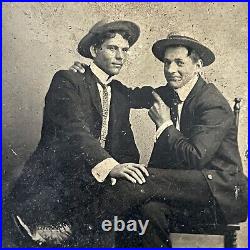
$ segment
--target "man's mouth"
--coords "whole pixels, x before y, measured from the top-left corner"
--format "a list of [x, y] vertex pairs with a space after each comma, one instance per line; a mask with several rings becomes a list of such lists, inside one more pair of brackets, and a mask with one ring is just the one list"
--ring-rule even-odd
[[114, 65], [116, 67], [122, 67], [123, 65], [119, 63], [112, 63], [112, 65]]
[[169, 77], [168, 76], [168, 81], [180, 81], [181, 79], [181, 77], [173, 76]]

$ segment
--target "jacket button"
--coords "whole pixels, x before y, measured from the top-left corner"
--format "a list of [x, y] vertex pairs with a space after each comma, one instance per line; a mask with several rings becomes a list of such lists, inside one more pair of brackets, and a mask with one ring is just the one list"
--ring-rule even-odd
[[209, 180], [212, 180], [213, 178], [214, 177], [210, 174], [207, 175], [209, 176], [207, 176]]

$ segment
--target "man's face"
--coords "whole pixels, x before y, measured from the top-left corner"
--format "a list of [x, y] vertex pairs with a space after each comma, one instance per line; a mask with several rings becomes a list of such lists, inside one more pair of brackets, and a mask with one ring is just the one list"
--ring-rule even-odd
[[172, 88], [177, 89], [182, 87], [191, 80], [198, 71], [199, 67], [199, 62], [195, 63], [192, 60], [190, 56], [188, 56], [188, 52], [187, 48], [183, 47], [170, 47], [166, 49], [164, 59], [164, 71], [165, 77], [168, 83]]
[[118, 75], [127, 57], [127, 53], [129, 49], [129, 45], [128, 41], [123, 38], [120, 34], [116, 34], [114, 38], [112, 38], [105, 40], [103, 44], [99, 47], [98, 48], [94, 48], [94, 52], [92, 54], [94, 63], [106, 73], [109, 75]]

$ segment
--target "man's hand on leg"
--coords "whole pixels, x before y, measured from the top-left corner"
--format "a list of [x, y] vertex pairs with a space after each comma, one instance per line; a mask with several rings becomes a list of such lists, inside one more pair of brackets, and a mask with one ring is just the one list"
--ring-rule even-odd
[[142, 184], [146, 182], [145, 176], [149, 176], [149, 174], [145, 166], [146, 165], [141, 164], [129, 163], [123, 163], [125, 164], [120, 164], [116, 166], [111, 170], [110, 175], [111, 177], [116, 178], [123, 178], [133, 183], [137, 183]]

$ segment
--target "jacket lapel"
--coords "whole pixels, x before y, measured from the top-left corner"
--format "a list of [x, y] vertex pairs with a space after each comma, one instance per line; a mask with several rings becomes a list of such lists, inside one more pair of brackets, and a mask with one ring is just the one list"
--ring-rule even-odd
[[122, 113], [123, 111], [123, 105], [120, 104], [124, 103], [122, 101], [124, 97], [121, 94], [117, 89], [116, 85], [116, 81], [114, 80], [110, 83], [111, 89], [111, 94], [110, 111], [110, 123], [109, 121], [110, 128], [113, 128], [115, 125], [117, 121], [117, 117], [119, 117], [119, 113]]
[[196, 95], [200, 92], [202, 88], [206, 83], [200, 75], [196, 83], [187, 97], [184, 103], [184, 106], [186, 102], [187, 103]]
[[99, 81], [98, 79], [92, 72], [88, 67], [86, 70], [86, 72], [85, 79], [88, 86], [92, 102], [96, 109], [100, 115], [101, 117], [102, 115], [102, 108], [100, 96], [99, 91], [97, 85], [98, 81]]
[[181, 117], [180, 122], [180, 129], [183, 133], [187, 126], [189, 119], [190, 121], [190, 115], [189, 117], [190, 112], [188, 112], [188, 108], [190, 110], [191, 105], [190, 107], [191, 102], [195, 96], [199, 95], [199, 94], [203, 87], [206, 83], [200, 75], [196, 83], [191, 91], [184, 102], [182, 110], [180, 117]]

